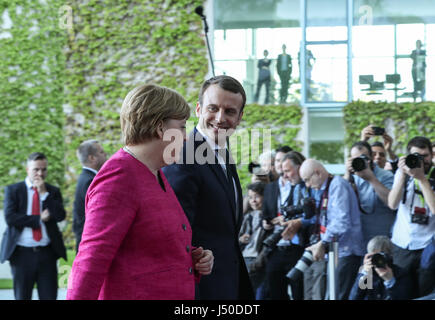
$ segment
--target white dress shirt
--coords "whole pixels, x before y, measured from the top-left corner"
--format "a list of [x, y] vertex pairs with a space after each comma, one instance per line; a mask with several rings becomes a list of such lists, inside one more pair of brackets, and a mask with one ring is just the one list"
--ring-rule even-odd
[[[40, 241], [33, 240], [33, 235], [32, 228], [28, 227], [24, 227], [19, 238], [18, 237], [17, 245], [25, 247], [47, 246], [50, 242], [49, 236], [48, 236], [45, 224], [41, 219], [41, 225], [42, 237]], [[25, 181], [27, 192], [27, 210], [26, 215], [32, 215], [32, 206], [34, 190], [33, 191], [33, 186], [28, 177], [26, 177]], [[40, 203], [40, 209], [42, 213], [42, 204], [44, 200], [45, 201], [49, 194], [47, 191], [45, 194], [39, 197]]]

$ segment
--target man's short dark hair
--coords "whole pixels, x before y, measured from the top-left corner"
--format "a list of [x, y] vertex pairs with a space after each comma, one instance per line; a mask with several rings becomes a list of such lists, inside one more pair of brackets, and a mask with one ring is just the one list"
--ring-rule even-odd
[[305, 157], [300, 153], [296, 151], [292, 151], [285, 154], [282, 160], [282, 164], [285, 161], [289, 160], [291, 161], [293, 165], [297, 165], [300, 166], [305, 161]]
[[287, 153], [292, 151], [294, 150], [290, 147], [286, 145], [284, 146], [282, 146], [276, 149], [275, 152], [278, 153], [278, 152]]
[[361, 151], [364, 148], [366, 148], [368, 151], [370, 159], [372, 156], [372, 149], [370, 145], [370, 144], [365, 141], [358, 141], [352, 145], [351, 149], [355, 147], [359, 150]]
[[247, 190], [250, 190], [254, 192], [258, 193], [258, 194], [263, 196], [266, 183], [262, 182], [254, 182], [256, 183], [252, 183], [247, 186]]
[[377, 141], [371, 144], [372, 149], [374, 147], [380, 147], [384, 149], [385, 149], [385, 147], [383, 143], [381, 142]]
[[409, 141], [407, 147], [408, 152], [410, 152], [410, 150], [412, 147], [416, 147], [422, 149], [423, 149], [427, 148], [430, 152], [432, 155], [432, 145], [431, 141], [427, 138], [422, 136], [416, 136]]
[[199, 102], [202, 107], [203, 101], [203, 96], [208, 87], [212, 85], [216, 84], [224, 90], [229, 91], [236, 94], [239, 93], [242, 95], [242, 99], [243, 101], [240, 112], [243, 111], [246, 101], [246, 94], [244, 89], [240, 82], [234, 78], [230, 76], [226, 75], [220, 75], [211, 78], [205, 81], [202, 86], [200, 90], [199, 97]]
[[47, 159], [45, 155], [43, 153], [39, 152], [35, 152], [31, 154], [28, 157], [27, 162], [41, 160], [45, 160]]

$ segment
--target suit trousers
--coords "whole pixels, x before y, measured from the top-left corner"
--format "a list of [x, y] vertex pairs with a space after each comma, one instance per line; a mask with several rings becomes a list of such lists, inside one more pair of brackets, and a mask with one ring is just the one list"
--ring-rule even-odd
[[309, 268], [306, 269], [304, 273], [304, 300], [324, 300], [326, 291], [326, 260], [320, 261], [314, 261]]
[[393, 260], [395, 264], [405, 270], [410, 276], [412, 280], [413, 287], [409, 297], [413, 299], [419, 297], [424, 293], [420, 291], [419, 285], [425, 282], [424, 274], [420, 274], [420, 265], [421, 255], [424, 249], [416, 250], [412, 250], [404, 249], [393, 244]]
[[31, 300], [34, 285], [37, 284], [38, 295], [40, 300], [56, 300], [58, 287], [57, 272], [57, 259], [53, 251], [50, 246], [42, 247], [29, 247], [31, 248], [17, 246], [10, 259], [11, 270], [13, 277], [14, 294], [16, 300]]
[[[292, 246], [278, 247], [278, 245], [270, 255], [266, 263], [266, 283], [270, 299], [275, 300], [289, 300], [288, 289], [288, 279], [286, 276], [289, 271], [293, 268], [302, 255], [304, 251], [303, 247], [296, 245], [290, 245]], [[300, 280], [290, 284], [291, 286], [293, 300], [303, 300], [303, 281], [301, 278]]]

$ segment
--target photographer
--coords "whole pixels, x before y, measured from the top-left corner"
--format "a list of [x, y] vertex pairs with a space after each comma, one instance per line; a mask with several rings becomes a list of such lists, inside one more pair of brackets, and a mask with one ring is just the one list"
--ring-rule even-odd
[[[393, 138], [386, 133], [384, 128], [376, 127], [372, 125], [369, 125], [362, 130], [361, 135], [361, 141], [367, 142], [370, 138], [378, 136], [382, 136], [383, 140], [383, 143], [379, 142], [375, 142], [371, 145], [373, 153], [373, 160], [379, 167], [383, 169], [392, 171], [394, 174], [397, 169], [398, 165], [398, 158], [392, 149]], [[390, 160], [387, 161], [386, 153], [388, 153]]]
[[346, 163], [346, 170], [344, 178], [353, 184], [356, 194], [357, 192], [361, 213], [361, 221], [363, 236], [364, 248], [370, 239], [377, 235], [383, 235], [390, 236], [392, 226], [395, 219], [395, 212], [388, 207], [388, 195], [392, 187], [394, 178], [391, 172], [381, 169], [374, 163], [373, 158], [372, 150], [370, 146], [367, 142], [361, 141], [353, 145], [350, 152], [351, 156]]
[[395, 175], [393, 186], [388, 198], [389, 208], [398, 210], [392, 233], [392, 241], [394, 245], [393, 256], [395, 263], [409, 272], [413, 280], [414, 286], [412, 293], [412, 299], [423, 294], [419, 292], [418, 283], [426, 282], [424, 273], [419, 274], [419, 268], [422, 250], [430, 243], [435, 231], [435, 195], [434, 191], [435, 187], [435, 171], [432, 166], [432, 146], [430, 140], [425, 137], [417, 136], [410, 140], [407, 146], [409, 156], [404, 156], [399, 159], [399, 168]]
[[[293, 151], [286, 154], [282, 160], [282, 168], [283, 176], [279, 178], [289, 182], [288, 187], [276, 189], [274, 194], [270, 194], [268, 200], [275, 199], [274, 203], [270, 201], [265, 201], [264, 211], [264, 218], [275, 224], [274, 229], [274, 233], [264, 241], [265, 245], [271, 250], [266, 265], [266, 281], [269, 287], [270, 298], [274, 300], [288, 300], [286, 273], [293, 267], [303, 254], [305, 241], [299, 232], [304, 222], [307, 226], [310, 221], [302, 221], [303, 211], [302, 206], [303, 200], [307, 195], [307, 191], [304, 184], [301, 180], [298, 171], [300, 166], [305, 159], [303, 155], [297, 152]], [[292, 296], [294, 300], [303, 300], [303, 283], [302, 279], [291, 284]], [[288, 232], [283, 239], [284, 226]]]
[[304, 162], [300, 168], [300, 176], [305, 183], [306, 187], [318, 190], [322, 190], [322, 197], [320, 203], [320, 213], [319, 218], [316, 224], [316, 230], [320, 240], [315, 244], [305, 249], [312, 252], [314, 261], [320, 261], [324, 260], [327, 249], [330, 243], [334, 241], [338, 241], [338, 299], [343, 300], [347, 299], [358, 271], [363, 254], [362, 235], [360, 217], [360, 212], [356, 195], [350, 184], [346, 180], [339, 176], [332, 176], [324, 167], [321, 163], [313, 159], [309, 159]]
[[364, 263], [360, 272], [357, 277], [348, 300], [400, 300], [409, 299], [410, 279], [408, 275], [399, 267], [394, 264], [391, 258], [393, 245], [387, 236], [376, 236], [369, 241], [367, 247], [367, 253], [364, 257]]

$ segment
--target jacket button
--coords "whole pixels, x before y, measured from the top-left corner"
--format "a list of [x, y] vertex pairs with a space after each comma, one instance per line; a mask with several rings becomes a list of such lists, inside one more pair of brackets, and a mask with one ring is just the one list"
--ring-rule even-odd
[[186, 251], [189, 252], [190, 250], [190, 248], [188, 244], [186, 247]]
[[182, 224], [182, 228], [185, 232], [187, 228], [185, 224]]
[[189, 267], [189, 274], [192, 274], [193, 272], [193, 271], [192, 267]]

